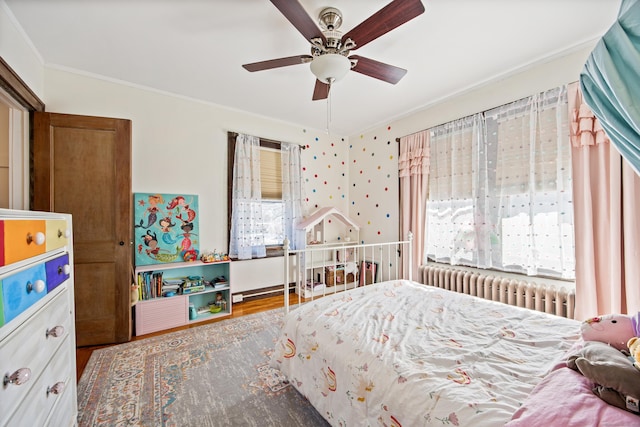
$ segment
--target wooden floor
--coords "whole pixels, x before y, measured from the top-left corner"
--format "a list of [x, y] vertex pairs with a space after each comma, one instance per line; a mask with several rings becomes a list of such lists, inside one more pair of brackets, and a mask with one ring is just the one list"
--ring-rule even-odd
[[[147, 334], [139, 337], [133, 336], [132, 341], [165, 334], [171, 332], [200, 326], [205, 324], [214, 323], [223, 320], [283, 307], [284, 303], [284, 298], [282, 294], [277, 296], [269, 297], [255, 299], [233, 304], [232, 312], [231, 316], [213, 320], [171, 329], [155, 333]], [[109, 346], [103, 345], [104, 346], [81, 347], [76, 350], [77, 376], [78, 381], [84, 370], [93, 351], [100, 348], [104, 348]], [[297, 303], [297, 298], [290, 298], [293, 300]]]

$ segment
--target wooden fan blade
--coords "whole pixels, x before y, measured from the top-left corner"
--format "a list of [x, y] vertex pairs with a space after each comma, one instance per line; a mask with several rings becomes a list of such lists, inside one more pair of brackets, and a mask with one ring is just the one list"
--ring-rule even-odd
[[276, 68], [307, 63], [311, 61], [313, 57], [309, 55], [297, 55], [299, 56], [294, 56], [275, 59], [247, 64], [242, 65], [245, 69], [251, 72], [259, 71]]
[[316, 79], [315, 87], [314, 90], [312, 100], [320, 100], [325, 99], [329, 96], [330, 85], [324, 83], [319, 80]]
[[270, 0], [278, 9], [308, 41], [314, 38], [321, 38], [324, 44], [326, 39], [319, 28], [300, 3], [296, 0]]
[[351, 69], [354, 71], [395, 85], [407, 72], [407, 70], [387, 64], [364, 57], [355, 55], [349, 57], [349, 59], [357, 60], [357, 64]]
[[344, 35], [341, 40], [343, 44], [350, 38], [356, 45], [355, 49], [360, 48], [370, 42], [414, 18], [421, 14], [426, 10], [420, 0], [395, 0], [371, 16], [356, 27]]

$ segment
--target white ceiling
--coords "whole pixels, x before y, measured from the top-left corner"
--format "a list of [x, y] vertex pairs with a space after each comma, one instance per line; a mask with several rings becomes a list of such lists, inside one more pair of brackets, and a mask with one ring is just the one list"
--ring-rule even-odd
[[[311, 101], [315, 79], [306, 64], [251, 73], [242, 68], [241, 64], [310, 53], [309, 44], [269, 0], [4, 0], [46, 65], [79, 71], [237, 109], [315, 129], [326, 129], [327, 101]], [[422, 0], [427, 12], [351, 53], [407, 69], [409, 73], [395, 86], [352, 71], [331, 89], [331, 133], [350, 136], [387, 123], [458, 93], [501, 77], [527, 66], [574, 50], [601, 37], [615, 20], [621, 0]], [[345, 33], [386, 5], [391, 0], [299, 0], [315, 22], [320, 10], [328, 6], [338, 7], [344, 15], [341, 30]]]

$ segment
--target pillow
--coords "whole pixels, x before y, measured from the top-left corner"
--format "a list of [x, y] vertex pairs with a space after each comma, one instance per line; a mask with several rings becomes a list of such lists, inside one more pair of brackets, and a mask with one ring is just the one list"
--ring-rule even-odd
[[640, 418], [636, 415], [609, 404], [592, 393], [593, 383], [577, 371], [563, 367], [552, 371], [538, 384], [509, 421], [504, 427], [544, 427], [555, 426], [570, 427], [603, 426], [613, 427], [628, 426], [637, 426]]
[[616, 407], [627, 410], [627, 405], [624, 396], [616, 390], [599, 385], [595, 385], [592, 391], [605, 402]]
[[[583, 348], [570, 355], [567, 361], [567, 365], [595, 383], [594, 393], [612, 405], [627, 409], [626, 399], [630, 397], [632, 402], [640, 398], [640, 371], [634, 367], [629, 358], [620, 351], [604, 343], [596, 341], [589, 341], [584, 344]], [[637, 412], [637, 404], [634, 412]], [[634, 409], [632, 404], [630, 410]]]

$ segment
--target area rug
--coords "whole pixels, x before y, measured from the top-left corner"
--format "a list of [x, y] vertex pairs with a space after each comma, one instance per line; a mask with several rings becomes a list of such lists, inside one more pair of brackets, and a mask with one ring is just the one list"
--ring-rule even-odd
[[268, 363], [283, 316], [281, 309], [240, 317], [94, 351], [78, 383], [79, 426], [289, 426], [327, 426], [326, 420], [281, 376], [279, 371], [269, 367]]

